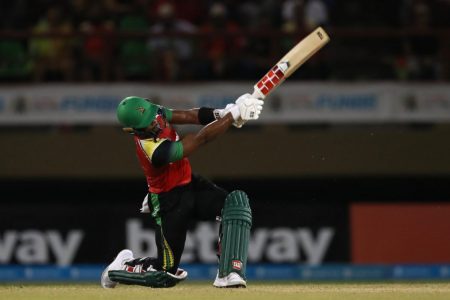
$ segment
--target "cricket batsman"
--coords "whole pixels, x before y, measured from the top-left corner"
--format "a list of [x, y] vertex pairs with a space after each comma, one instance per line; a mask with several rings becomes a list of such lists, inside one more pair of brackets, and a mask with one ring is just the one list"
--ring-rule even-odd
[[[252, 217], [248, 196], [242, 191], [236, 190], [229, 193], [201, 176], [192, 173], [188, 157], [201, 146], [223, 134], [233, 125], [238, 128], [248, 121], [258, 119], [263, 107], [263, 101], [245, 93], [234, 102], [223, 109], [216, 109], [204, 107], [187, 110], [173, 110], [154, 104], [148, 99], [133, 96], [123, 99], [118, 106], [117, 111], [118, 120], [124, 127], [124, 131], [133, 134], [137, 156], [146, 177], [149, 192], [143, 203], [141, 211], [150, 213], [156, 227], [155, 236], [158, 254], [156, 258], [150, 257], [134, 258], [131, 250], [126, 249], [121, 251], [114, 260], [104, 271], [101, 277], [101, 285], [105, 288], [114, 288], [118, 283], [140, 285], [157, 288], [174, 286], [188, 276], [187, 272], [179, 267], [181, 256], [184, 248], [188, 226], [192, 220], [221, 220], [218, 241], [218, 252], [219, 262], [217, 275], [213, 285], [217, 287], [246, 287], [246, 270], [248, 246]], [[196, 124], [205, 125], [196, 133], [188, 134], [181, 139], [170, 124]]]

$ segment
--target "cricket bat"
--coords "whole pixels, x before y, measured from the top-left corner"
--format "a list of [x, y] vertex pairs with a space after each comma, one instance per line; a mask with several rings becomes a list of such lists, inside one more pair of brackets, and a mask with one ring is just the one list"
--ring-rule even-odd
[[271, 68], [269, 72], [263, 76], [261, 80], [254, 85], [254, 91], [252, 95], [257, 98], [263, 99], [269, 95], [274, 90], [287, 78], [291, 75], [304, 63], [320, 49], [329, 42], [330, 38], [323, 28], [319, 27], [303, 39], [286, 54], [275, 66]]

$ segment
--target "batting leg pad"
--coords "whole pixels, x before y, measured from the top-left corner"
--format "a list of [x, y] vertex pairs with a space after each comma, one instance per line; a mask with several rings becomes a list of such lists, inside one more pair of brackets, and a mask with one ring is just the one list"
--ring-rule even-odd
[[221, 246], [221, 252], [219, 262], [219, 277], [225, 277], [232, 272], [238, 273], [241, 277], [245, 279], [245, 272], [247, 263], [249, 239], [250, 237], [250, 230], [252, 223], [252, 215], [248, 197], [243, 191], [236, 190], [232, 192], [226, 197], [224, 207], [222, 213], [222, 219]]
[[108, 275], [111, 280], [123, 284], [138, 285], [155, 288], [167, 288], [172, 287], [184, 280], [187, 276], [187, 272], [179, 268], [177, 274], [174, 275], [170, 273], [162, 271], [149, 271], [140, 273], [128, 272], [123, 270], [109, 271]]

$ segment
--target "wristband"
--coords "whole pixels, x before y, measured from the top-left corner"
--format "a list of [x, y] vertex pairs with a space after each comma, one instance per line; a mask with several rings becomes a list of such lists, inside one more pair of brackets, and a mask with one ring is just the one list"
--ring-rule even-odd
[[201, 107], [198, 111], [198, 120], [201, 125], [206, 125], [216, 120], [214, 113], [214, 109], [205, 107]]

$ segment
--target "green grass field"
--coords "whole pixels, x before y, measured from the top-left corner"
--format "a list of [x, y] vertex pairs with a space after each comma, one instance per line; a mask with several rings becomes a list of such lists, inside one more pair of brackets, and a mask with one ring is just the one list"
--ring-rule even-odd
[[163, 300], [167, 299], [206, 300], [228, 300], [235, 299], [256, 300], [275, 299], [279, 300], [292, 299], [310, 300], [341, 299], [349, 300], [354, 299], [377, 299], [381, 300], [390, 299], [394, 300], [411, 299], [419, 299], [446, 300], [450, 299], [450, 282], [431, 283], [427, 282], [391, 283], [312, 283], [282, 282], [278, 283], [270, 282], [251, 282], [247, 289], [214, 289], [209, 282], [187, 282], [170, 289], [155, 289], [133, 286], [119, 286], [114, 289], [105, 290], [96, 284], [4, 284], [0, 285], [0, 299], [13, 300], [84, 299], [101, 299], [116, 300], [131, 299], [135, 300], [142, 299], [152, 299]]

